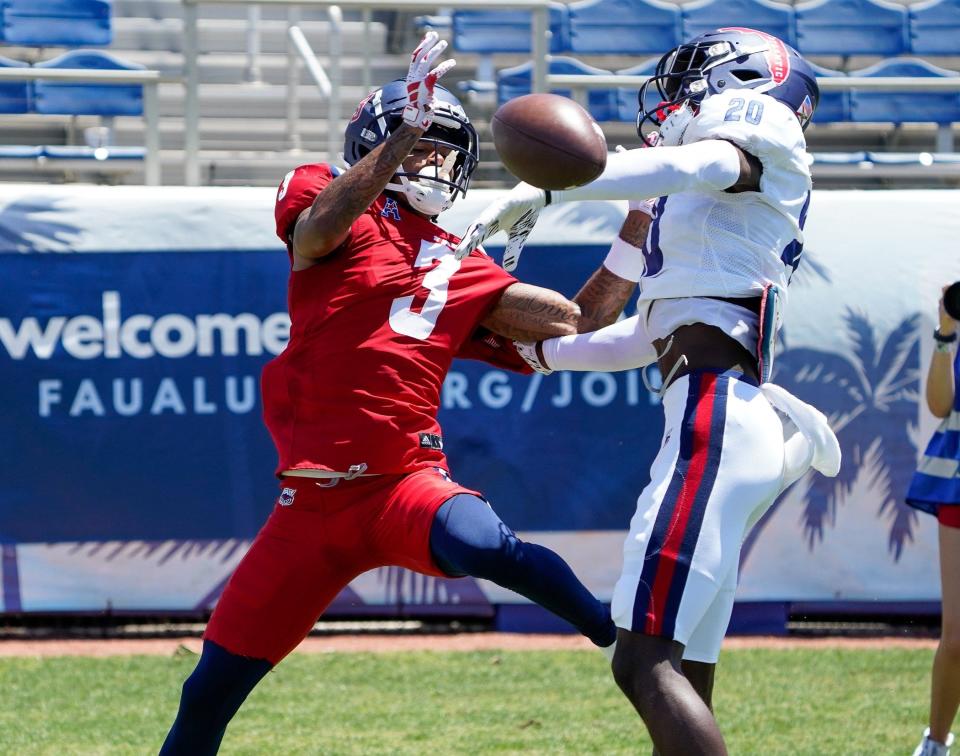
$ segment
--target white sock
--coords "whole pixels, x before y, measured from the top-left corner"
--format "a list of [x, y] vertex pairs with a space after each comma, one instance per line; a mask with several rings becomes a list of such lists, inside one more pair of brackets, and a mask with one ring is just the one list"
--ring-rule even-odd
[[613, 659], [616, 647], [616, 639], [613, 643], [608, 646], [604, 647], [598, 647], [610, 663], [612, 664]]

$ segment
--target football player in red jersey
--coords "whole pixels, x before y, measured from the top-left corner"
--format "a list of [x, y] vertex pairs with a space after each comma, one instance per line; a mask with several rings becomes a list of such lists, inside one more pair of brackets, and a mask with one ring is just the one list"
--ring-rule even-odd
[[[228, 722], [260, 678], [299, 644], [331, 601], [360, 573], [391, 564], [436, 577], [481, 577], [522, 594], [572, 623], [598, 646], [611, 649], [617, 632], [606, 607], [594, 598], [557, 554], [541, 546], [521, 541], [478, 493], [451, 480], [437, 420], [442, 384], [454, 357], [473, 357], [529, 373], [511, 343], [592, 330], [615, 321], [636, 285], [600, 267], [572, 302], [553, 291], [520, 283], [479, 249], [460, 261], [453, 253], [459, 239], [436, 225], [433, 219], [466, 191], [478, 157], [478, 137], [457, 99], [435, 82], [454, 65], [452, 60], [433, 67], [446, 45], [430, 32], [414, 53], [407, 78], [380, 88], [362, 102], [346, 131], [344, 172], [325, 164], [301, 166], [283, 178], [276, 204], [277, 232], [287, 245], [291, 266], [287, 298], [292, 322], [289, 345], [262, 373], [264, 418], [278, 450], [281, 491], [273, 511], [227, 585], [206, 630], [201, 658], [183, 687], [179, 711], [161, 753], [215, 754]], [[627, 220], [645, 235], [646, 215]]]

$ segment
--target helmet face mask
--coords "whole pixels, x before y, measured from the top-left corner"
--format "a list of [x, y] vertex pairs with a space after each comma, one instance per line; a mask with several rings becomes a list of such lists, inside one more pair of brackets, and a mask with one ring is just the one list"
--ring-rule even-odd
[[[708, 32], [666, 53], [659, 61], [654, 75], [642, 86], [638, 94], [637, 131], [645, 143], [650, 131], [656, 130], [671, 113], [686, 102], [695, 113], [704, 98], [731, 89], [750, 89], [767, 94], [791, 108], [804, 128], [809, 123], [820, 97], [814, 70], [802, 56], [776, 37], [760, 31], [732, 26]], [[650, 108], [650, 99], [654, 86], [661, 101], [654, 107]]]
[[[430, 142], [438, 154], [455, 155], [453, 159], [430, 165], [413, 172], [400, 169], [386, 189], [402, 193], [415, 210], [432, 217], [449, 208], [456, 199], [466, 194], [479, 158], [479, 141], [476, 130], [469, 121], [458, 98], [438, 84], [435, 88], [434, 118], [432, 124], [421, 138], [419, 143]], [[362, 101], [346, 129], [344, 147], [344, 160], [349, 166], [354, 164], [389, 137], [402, 123], [402, 112], [406, 102], [406, 86], [404, 80], [396, 80], [377, 90]]]

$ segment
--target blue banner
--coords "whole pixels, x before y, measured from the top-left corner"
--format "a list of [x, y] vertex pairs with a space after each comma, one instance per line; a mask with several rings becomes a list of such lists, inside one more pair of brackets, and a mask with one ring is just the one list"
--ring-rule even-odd
[[275, 487], [271, 477], [275, 454], [260, 417], [259, 375], [262, 365], [285, 345], [290, 323], [285, 311], [286, 261], [282, 252], [41, 255], [0, 255], [0, 280], [7, 282], [0, 294], [0, 367], [5, 378], [0, 389], [6, 431], [0, 437], [0, 538], [15, 542], [78, 540], [244, 537], [253, 534], [269, 510]]
[[[286, 312], [287, 261], [281, 249], [267, 251], [49, 255], [0, 255], [0, 279], [17, 283], [0, 293], [0, 366], [6, 378], [0, 388], [8, 431], [0, 436], [0, 535], [8, 542], [94, 540], [247, 538], [255, 534], [277, 495], [273, 473], [276, 455], [260, 418], [259, 371], [286, 343], [289, 321]], [[628, 520], [658, 440], [661, 420], [636, 371], [620, 374], [561, 374], [528, 378], [462, 360], [452, 370], [444, 390], [441, 418], [454, 477], [465, 485], [481, 489], [515, 528], [539, 530], [615, 528]], [[596, 265], [600, 252], [558, 248], [542, 250], [525, 270], [530, 280], [555, 286], [572, 295]]]
[[[3, 185], [0, 193], [0, 611], [208, 610], [275, 502], [276, 452], [262, 423], [259, 378], [263, 365], [284, 347], [290, 331], [285, 299], [289, 264], [274, 234], [270, 188], [22, 187]], [[921, 397], [940, 287], [960, 277], [960, 261], [950, 244], [960, 233], [955, 191], [817, 192], [813, 198], [802, 263], [791, 286], [773, 380], [829, 416], [845, 458], [838, 479], [808, 474], [780, 497], [748, 536], [742, 552], [738, 601], [935, 601], [939, 596], [935, 520], [905, 506], [903, 497], [918, 456], [937, 425]], [[662, 437], [662, 412], [637, 371], [519, 376], [476, 362], [456, 361], [444, 386], [440, 419], [454, 479], [485, 494], [505, 521], [526, 537], [558, 550], [595, 594], [609, 600], [620, 566], [623, 539]], [[521, 279], [573, 295], [601, 261], [625, 214], [623, 203], [570, 203], [546, 208], [520, 265]], [[517, 596], [484, 581], [446, 581], [387, 567], [358, 577], [337, 601], [344, 611], [376, 613], [389, 606], [446, 612], [516, 602]], [[493, 196], [478, 190], [443, 217], [447, 228], [461, 232]], [[910, 254], [891, 244], [886, 227], [871, 220], [895, 215], [912, 218]]]

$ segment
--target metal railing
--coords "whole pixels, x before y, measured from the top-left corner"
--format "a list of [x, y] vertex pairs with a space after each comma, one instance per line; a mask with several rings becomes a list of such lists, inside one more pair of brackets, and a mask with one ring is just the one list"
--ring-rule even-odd
[[[185, 184], [200, 184], [199, 135], [198, 6], [202, 4], [249, 5], [247, 44], [247, 80], [259, 80], [259, 8], [264, 5], [288, 7], [287, 146], [296, 151], [302, 147], [299, 129], [300, 108], [297, 96], [300, 62], [304, 62], [328, 103], [328, 154], [335, 154], [339, 133], [342, 46], [341, 9], [361, 10], [365, 41], [370, 39], [371, 9], [436, 11], [437, 7], [475, 10], [522, 9], [531, 11], [532, 92], [543, 92], [553, 88], [570, 88], [578, 101], [585, 103], [587, 90], [642, 86], [648, 76], [612, 74], [604, 75], [548, 74], [550, 38], [548, 0], [182, 0], [184, 8], [184, 140]], [[960, 78], [843, 76], [817, 78], [821, 90], [924, 91], [960, 91]], [[301, 7], [327, 8], [330, 15], [329, 92], [323, 79], [326, 75], [303, 34], [298, 27]], [[937, 150], [947, 152], [954, 150], [950, 125], [940, 125], [937, 136]], [[363, 55], [362, 84], [366, 92], [371, 89], [371, 54]]]
[[[340, 37], [339, 32], [342, 16], [338, 7], [332, 6], [329, 10], [332, 36], [330, 59], [332, 80], [327, 74], [318, 60], [301, 29], [297, 26], [288, 27], [288, 35], [314, 82], [328, 103], [328, 123], [332, 125], [340, 123], [341, 64], [340, 57]], [[294, 60], [288, 65], [287, 110], [288, 144], [291, 149], [298, 150], [302, 148], [299, 131], [299, 101], [295, 92], [299, 81], [299, 68]], [[334, 155], [340, 138], [337, 129], [331, 127], [327, 131], [327, 143], [328, 155]]]
[[157, 71], [147, 70], [56, 69], [25, 68], [0, 68], [0, 80], [37, 80], [123, 84], [141, 84], [143, 88], [143, 116], [145, 123], [145, 184], [150, 185], [159, 185], [161, 180], [160, 159], [159, 105], [158, 88], [159, 82], [180, 81], [174, 77], [165, 77]]
[[[439, 6], [446, 8], [486, 10], [502, 9], [523, 9], [532, 11], [531, 48], [534, 64], [532, 80], [533, 92], [546, 92], [547, 66], [549, 46], [549, 0], [182, 0], [184, 8], [184, 82], [185, 90], [184, 117], [185, 183], [191, 186], [200, 184], [199, 147], [199, 69], [198, 4], [218, 4], [299, 7], [320, 7], [361, 10], [365, 29], [369, 38], [370, 11], [374, 9], [395, 10], [434, 10]], [[369, 54], [364, 63], [364, 86], [370, 88]], [[288, 126], [288, 139], [298, 139], [298, 134]], [[295, 11], [290, 17], [290, 25], [295, 26], [299, 21]], [[292, 73], [288, 79], [288, 86], [295, 88]], [[288, 94], [288, 117], [292, 108]], [[289, 40], [291, 51], [295, 43]], [[255, 65], [251, 63], [248, 67], [255, 70]], [[330, 123], [335, 130], [336, 124]]]

